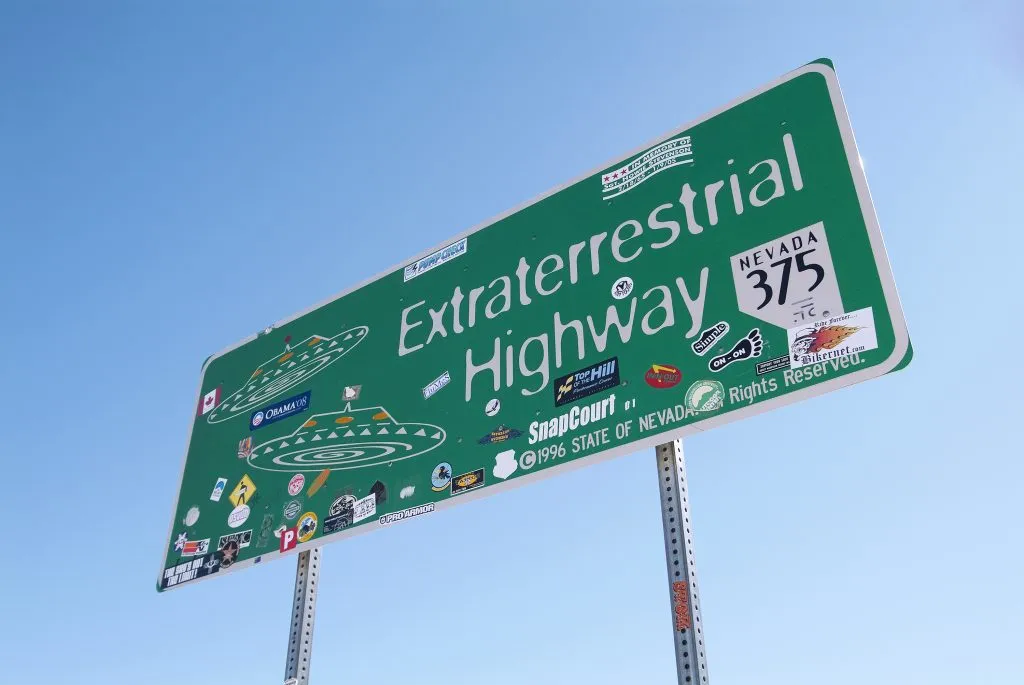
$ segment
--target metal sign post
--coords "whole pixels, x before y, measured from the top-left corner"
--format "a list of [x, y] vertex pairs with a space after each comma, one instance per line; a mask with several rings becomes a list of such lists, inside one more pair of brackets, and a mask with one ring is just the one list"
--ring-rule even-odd
[[678, 679], [679, 685], [696, 684], [707, 685], [708, 675], [699, 605], [699, 598], [694, 559], [686, 471], [681, 439], [658, 445], [656, 449], [665, 543]]
[[317, 592], [321, 552], [318, 547], [301, 553], [298, 557], [291, 623], [285, 675], [285, 685], [308, 685]]
[[[681, 439], [658, 445], [656, 455], [663, 524], [678, 681], [679, 685], [708, 684], [708, 677], [693, 548], [686, 469]], [[321, 552], [320, 547], [301, 553], [298, 557], [284, 685], [308, 685]]]

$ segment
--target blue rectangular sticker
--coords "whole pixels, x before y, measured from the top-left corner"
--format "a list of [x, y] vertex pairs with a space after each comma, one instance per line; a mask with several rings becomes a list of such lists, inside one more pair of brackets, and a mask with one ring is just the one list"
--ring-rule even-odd
[[253, 413], [250, 419], [250, 430], [252, 430], [301, 413], [308, 409], [310, 403], [311, 391], [303, 393], [268, 406]]

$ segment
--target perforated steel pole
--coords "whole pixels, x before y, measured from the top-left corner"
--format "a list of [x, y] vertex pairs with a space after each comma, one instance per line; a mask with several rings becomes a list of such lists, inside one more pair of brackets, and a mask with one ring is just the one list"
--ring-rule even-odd
[[317, 592], [321, 551], [319, 547], [303, 552], [298, 556], [290, 633], [285, 676], [285, 685], [308, 685]]
[[709, 682], [705, 652], [694, 559], [687, 479], [681, 439], [659, 445], [656, 449], [667, 564], [678, 681], [679, 685], [705, 685]]

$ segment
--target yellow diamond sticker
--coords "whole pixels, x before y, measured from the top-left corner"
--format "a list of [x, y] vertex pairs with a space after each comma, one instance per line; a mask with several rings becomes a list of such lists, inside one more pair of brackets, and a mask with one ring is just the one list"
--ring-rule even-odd
[[250, 501], [257, 488], [247, 474], [242, 477], [229, 496], [230, 501], [237, 507]]

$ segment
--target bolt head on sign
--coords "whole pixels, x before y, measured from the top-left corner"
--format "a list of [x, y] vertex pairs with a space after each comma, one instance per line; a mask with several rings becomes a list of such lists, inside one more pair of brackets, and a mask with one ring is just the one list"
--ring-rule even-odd
[[[453, 506], [577, 467], [676, 439], [901, 369], [913, 358], [909, 335], [834, 67], [822, 60], [806, 65], [501, 217], [434, 247], [349, 291], [206, 360], [194, 401], [180, 498], [170, 515], [175, 531], [219, 476], [235, 483], [247, 472], [253, 482], [244, 493], [232, 491], [234, 510], [214, 495], [187, 532], [190, 540], [218, 540], [272, 514], [273, 526], [297, 523], [278, 551], [254, 544], [238, 548], [230, 569], [176, 553], [173, 536], [166, 537], [159, 590], [251, 567], [257, 556], [269, 561], [293, 545], [328, 543], [378, 529], [380, 521], [408, 508]], [[302, 278], [301, 266], [285, 260], [276, 279]], [[858, 426], [871, 421], [878, 411], [867, 405], [848, 418]], [[498, 447], [481, 437], [508, 432]], [[271, 276], [260, 274], [261, 286], [271, 287]]]

